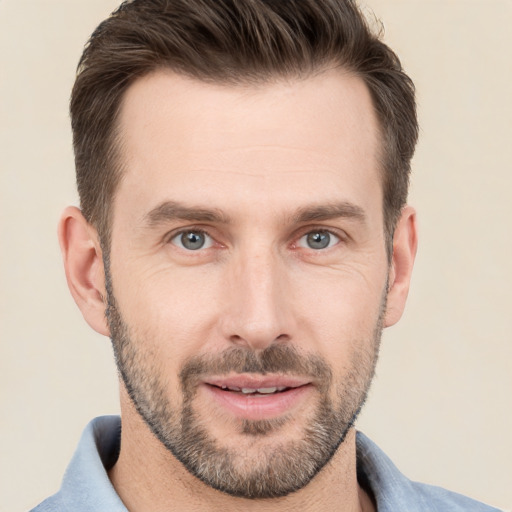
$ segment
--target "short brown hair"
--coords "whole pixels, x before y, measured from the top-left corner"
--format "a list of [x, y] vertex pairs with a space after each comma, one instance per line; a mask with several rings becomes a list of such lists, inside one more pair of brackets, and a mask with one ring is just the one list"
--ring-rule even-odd
[[340, 66], [361, 77], [370, 91], [380, 124], [382, 140], [383, 193], [385, 228], [389, 247], [394, 227], [407, 198], [411, 160], [417, 140], [418, 130], [413, 83], [403, 71], [397, 55], [380, 40], [380, 35], [373, 33], [354, 0], [133, 0], [125, 2], [95, 30], [87, 44], [79, 64], [71, 99], [71, 112], [78, 190], [84, 217], [97, 228], [103, 243], [108, 247], [110, 236], [110, 210], [121, 174], [117, 120], [124, 93], [135, 80], [159, 68], [169, 68], [184, 75], [204, 81], [231, 84], [261, 83], [273, 78], [303, 77], [328, 67]]

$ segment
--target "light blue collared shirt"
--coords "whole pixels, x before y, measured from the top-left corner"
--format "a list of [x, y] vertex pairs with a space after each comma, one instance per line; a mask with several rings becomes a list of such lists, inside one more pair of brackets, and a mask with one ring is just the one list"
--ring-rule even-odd
[[[65, 473], [60, 490], [30, 512], [127, 512], [126, 508], [117, 494], [108, 477], [107, 470], [114, 465], [119, 454], [121, 425], [119, 416], [103, 416], [95, 419], [88, 424], [84, 431], [76, 451]], [[500, 512], [499, 510], [458, 494], [440, 488], [411, 481], [401, 474], [391, 460], [369, 439], [358, 431], [357, 436], [357, 467], [359, 483], [373, 495], [379, 512]]]

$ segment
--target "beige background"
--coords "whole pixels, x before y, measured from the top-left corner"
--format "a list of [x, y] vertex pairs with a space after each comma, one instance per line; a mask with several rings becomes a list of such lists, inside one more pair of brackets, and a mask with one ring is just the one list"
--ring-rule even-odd
[[[417, 85], [422, 133], [414, 167], [411, 201], [419, 211], [421, 242], [409, 305], [401, 324], [385, 333], [378, 375], [359, 426], [383, 448], [409, 477], [441, 485], [504, 508], [512, 509], [512, 200], [512, 1], [506, 0], [368, 0], [368, 4], [386, 24], [386, 40], [397, 50]], [[68, 293], [61, 266], [55, 226], [62, 207], [76, 201], [67, 103], [82, 45], [95, 26], [118, 3], [112, 0], [0, 0], [0, 308], [0, 511], [25, 511], [56, 490], [84, 425], [94, 416], [117, 411], [117, 382], [108, 341], [95, 334], [86, 326]]]

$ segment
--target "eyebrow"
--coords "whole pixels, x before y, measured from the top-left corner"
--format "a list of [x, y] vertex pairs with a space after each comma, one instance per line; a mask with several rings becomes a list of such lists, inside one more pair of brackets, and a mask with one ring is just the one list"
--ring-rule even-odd
[[174, 201], [165, 201], [151, 210], [144, 216], [144, 220], [150, 227], [154, 227], [164, 223], [176, 220], [181, 220], [199, 222], [207, 222], [228, 224], [231, 220], [224, 213], [216, 209], [209, 209], [189, 207]]
[[[225, 213], [220, 210], [186, 206], [176, 201], [165, 201], [145, 214], [144, 219], [145, 223], [150, 227], [155, 227], [161, 224], [177, 220], [182, 220], [194, 222], [206, 222], [222, 224], [228, 224], [232, 221]], [[339, 218], [347, 218], [356, 220], [363, 223], [366, 221], [366, 215], [364, 211], [361, 207], [349, 202], [343, 202], [339, 203], [320, 205], [307, 206], [300, 208], [289, 217], [290, 223], [300, 224], [317, 221], [321, 221]]]
[[328, 220], [338, 218], [347, 218], [356, 220], [365, 224], [367, 217], [364, 210], [359, 206], [352, 203], [343, 201], [343, 202], [331, 204], [306, 207], [300, 209], [292, 216], [292, 220], [297, 223], [303, 223]]

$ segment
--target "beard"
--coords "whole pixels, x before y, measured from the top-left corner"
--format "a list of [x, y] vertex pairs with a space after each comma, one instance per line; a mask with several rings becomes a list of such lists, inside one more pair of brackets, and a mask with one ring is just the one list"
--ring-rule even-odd
[[[320, 356], [300, 354], [292, 344], [273, 344], [259, 353], [247, 348], [233, 347], [217, 354], [197, 355], [183, 362], [179, 375], [181, 406], [171, 403], [164, 368], [160, 367], [160, 360], [149, 350], [145, 349], [147, 340], [135, 337], [122, 317], [112, 290], [112, 282], [106, 264], [107, 316], [117, 367], [133, 405], [151, 431], [169, 452], [193, 475], [209, 486], [232, 496], [253, 499], [275, 498], [285, 496], [306, 486], [332, 458], [352, 427], [365, 401], [374, 375], [380, 342], [385, 305], [385, 293], [371, 339], [363, 339], [355, 342], [348, 372], [343, 381], [334, 386], [332, 369]], [[249, 455], [245, 450], [226, 447], [210, 433], [207, 415], [194, 410], [194, 401], [199, 385], [205, 375], [227, 375], [228, 373], [273, 374], [309, 376], [317, 382], [318, 399], [315, 409], [303, 423], [300, 439], [287, 439], [286, 426], [294, 419], [286, 416], [268, 420], [243, 420], [237, 423], [238, 434], [253, 441], [263, 442], [255, 455]], [[265, 444], [266, 439], [279, 434], [281, 440]]]

